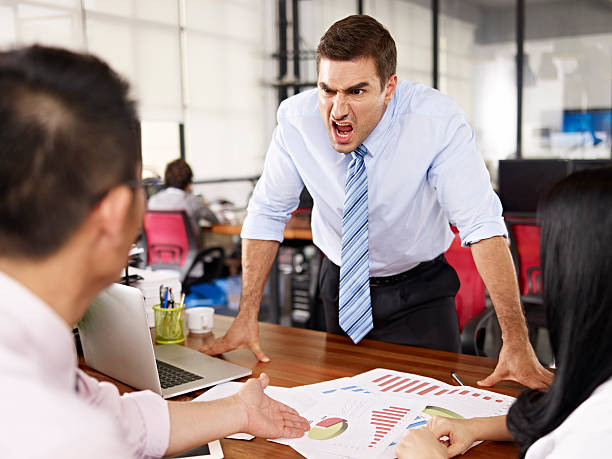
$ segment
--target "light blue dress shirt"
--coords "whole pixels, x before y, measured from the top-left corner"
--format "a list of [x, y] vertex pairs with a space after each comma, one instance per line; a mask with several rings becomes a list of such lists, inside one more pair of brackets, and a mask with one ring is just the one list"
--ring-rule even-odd
[[[472, 128], [468, 124], [464, 113], [452, 99], [424, 85], [401, 80], [380, 121], [364, 143], [369, 153], [365, 156], [368, 184], [370, 275], [376, 277], [398, 274], [436, 257], [447, 250], [454, 238], [448, 222], [458, 227], [463, 246], [497, 235], [507, 235], [500, 202], [491, 185], [488, 172], [478, 151]], [[286, 99], [278, 109], [277, 124], [265, 161], [263, 173], [254, 190], [241, 234], [242, 238], [282, 241], [285, 223], [298, 205], [300, 192], [305, 185], [313, 199], [312, 225], [313, 241], [333, 263], [340, 265], [342, 222], [345, 178], [351, 155], [339, 153], [333, 149], [318, 109], [316, 88]]]

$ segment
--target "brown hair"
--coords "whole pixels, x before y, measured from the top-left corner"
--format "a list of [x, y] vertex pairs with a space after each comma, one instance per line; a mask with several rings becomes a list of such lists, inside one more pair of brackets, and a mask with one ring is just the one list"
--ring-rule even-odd
[[377, 70], [381, 83], [381, 88], [384, 89], [389, 78], [396, 73], [397, 57], [395, 42], [386, 28], [375, 19], [367, 15], [351, 15], [333, 24], [325, 33], [320, 40], [316, 53], [317, 71], [322, 57], [334, 60], [352, 60], [363, 57], [371, 57], [375, 59]]
[[91, 210], [110, 189], [122, 183], [134, 182], [141, 163], [139, 127], [134, 104], [128, 97], [128, 85], [106, 64], [95, 57], [55, 48], [33, 46], [0, 54], [0, 255], [34, 257], [44, 257], [59, 249], [80, 226]]
[[164, 179], [166, 186], [185, 190], [188, 185], [192, 183], [193, 176], [192, 169], [186, 161], [182, 159], [177, 159], [167, 164], [165, 171]]

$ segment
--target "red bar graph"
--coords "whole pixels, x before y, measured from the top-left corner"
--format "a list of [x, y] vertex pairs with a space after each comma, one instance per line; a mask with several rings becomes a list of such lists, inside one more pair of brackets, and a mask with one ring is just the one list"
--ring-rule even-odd
[[410, 382], [409, 383], [395, 389], [394, 392], [398, 392], [403, 390], [412, 385], [417, 383], [418, 381], [419, 380], [414, 380]]
[[447, 389], [442, 389], [434, 393], [431, 393], [441, 388], [439, 385], [435, 385], [418, 379], [411, 379], [406, 377], [398, 376], [391, 374], [386, 374], [371, 381], [379, 386], [381, 392], [404, 393], [423, 396], [429, 394], [436, 396], [456, 394], [459, 395], [470, 395], [474, 397], [482, 397], [482, 400], [503, 403], [503, 400], [494, 398], [490, 396], [485, 396], [481, 393], [473, 392], [460, 388], [451, 390]]
[[384, 408], [380, 410], [376, 410], [372, 411], [370, 424], [375, 426], [375, 432], [371, 441], [368, 447], [375, 447], [410, 411], [410, 409], [396, 406], [389, 406], [388, 408]]
[[409, 381], [409, 379], [403, 379], [393, 384], [387, 386], [382, 389], [382, 392], [384, 392], [397, 387]]
[[430, 383], [425, 382], [406, 390], [405, 393], [410, 393], [422, 388], [428, 385]]
[[398, 377], [394, 377], [390, 379], [385, 380], [385, 381], [380, 383], [379, 386], [381, 386], [381, 387], [391, 383], [399, 379], [400, 379], [399, 375]]
[[439, 388], [439, 386], [433, 385], [435, 386], [431, 386], [419, 392], [418, 391], [418, 395], [424, 395], [435, 390]]

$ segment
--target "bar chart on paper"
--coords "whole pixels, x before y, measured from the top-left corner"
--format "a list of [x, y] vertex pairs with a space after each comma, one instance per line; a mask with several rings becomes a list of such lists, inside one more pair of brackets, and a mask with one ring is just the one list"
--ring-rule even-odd
[[322, 401], [303, 414], [311, 425], [311, 429], [303, 438], [282, 440], [282, 443], [295, 447], [299, 451], [311, 451], [310, 457], [317, 457], [316, 451], [323, 453], [351, 457], [376, 457], [390, 443], [399, 439], [406, 428], [425, 407], [423, 402], [405, 400], [385, 394], [355, 394], [351, 391], [339, 390], [332, 395], [323, 396]]
[[384, 408], [380, 410], [374, 410], [371, 414], [370, 423], [375, 429], [373, 437], [368, 445], [369, 449], [375, 446], [386, 438], [389, 433], [397, 426], [399, 422], [409, 414], [411, 409], [399, 406], [389, 406], [388, 408]]
[[430, 416], [437, 415], [459, 418], [463, 417], [488, 416], [506, 414], [508, 409], [513, 402], [514, 398], [488, 391], [467, 386], [452, 386], [441, 381], [413, 374], [381, 369], [376, 369], [353, 377], [353, 384], [373, 393], [393, 395], [403, 397], [422, 399], [426, 402], [427, 407], [423, 414]]

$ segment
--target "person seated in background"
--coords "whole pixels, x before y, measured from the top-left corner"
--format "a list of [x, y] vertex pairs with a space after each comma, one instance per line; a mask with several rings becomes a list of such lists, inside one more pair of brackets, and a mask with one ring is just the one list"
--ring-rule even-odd
[[[557, 368], [553, 384], [548, 391], [529, 390], [520, 395], [506, 416], [460, 420], [435, 417], [425, 429], [408, 431], [397, 449], [398, 458], [446, 458], [462, 454], [474, 441], [485, 440], [515, 441], [520, 447], [519, 458], [597, 458], [610, 457], [612, 396], [612, 294], [612, 167], [585, 170], [571, 175], [554, 186], [540, 205], [543, 294], [551, 340]], [[443, 443], [437, 439], [447, 435], [449, 442]]]
[[195, 196], [191, 193], [191, 189], [193, 177], [192, 169], [186, 161], [182, 159], [177, 159], [167, 164], [164, 175], [165, 187], [150, 198], [148, 202], [148, 210], [185, 210], [192, 220], [195, 229], [198, 229], [201, 220], [205, 220], [211, 224], [217, 224], [219, 221], [215, 214], [208, 208], [203, 199]]
[[212, 402], [168, 402], [149, 390], [120, 395], [115, 385], [97, 381], [78, 368], [72, 329], [96, 295], [116, 279], [126, 262], [129, 249], [141, 228], [146, 202], [142, 188], [137, 117], [134, 104], [127, 98], [128, 86], [105, 63], [95, 57], [54, 48], [35, 46], [14, 51], [0, 52], [0, 244], [0, 361], [1, 421], [0, 449], [2, 457], [120, 458], [171, 455], [239, 431], [266, 437], [299, 437], [309, 428], [308, 423], [289, 407], [267, 397], [263, 391], [270, 379], [264, 374], [248, 381], [237, 395]]

